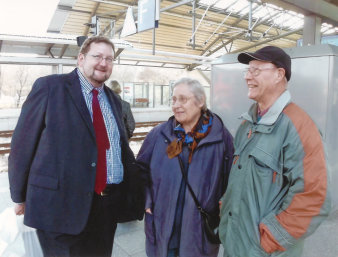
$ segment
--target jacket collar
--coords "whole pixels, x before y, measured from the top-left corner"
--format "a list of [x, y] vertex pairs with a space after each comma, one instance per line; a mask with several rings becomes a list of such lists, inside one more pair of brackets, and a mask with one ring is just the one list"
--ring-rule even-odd
[[[269, 109], [267, 113], [263, 116], [257, 124], [264, 125], [273, 125], [276, 121], [282, 112], [285, 107], [291, 102], [291, 96], [288, 90], [285, 90]], [[248, 121], [252, 123], [256, 122], [257, 118], [257, 103], [255, 103], [250, 107], [249, 111], [241, 115], [240, 118]]]
[[[204, 144], [216, 142], [222, 140], [223, 128], [223, 124], [216, 115], [215, 115], [210, 111], [211, 116], [213, 117], [213, 121], [211, 129], [208, 135], [202, 139], [199, 143], [197, 148]], [[162, 127], [161, 133], [166, 137], [169, 142], [167, 143], [169, 143], [176, 139], [176, 137], [173, 131], [175, 124], [175, 120], [174, 116], [171, 116], [167, 122], [167, 125]]]
[[66, 87], [71, 96], [72, 99], [74, 104], [78, 110], [81, 116], [85, 122], [94, 140], [95, 140], [95, 134], [94, 129], [89, 111], [86, 104], [82, 93], [80, 81], [77, 73], [77, 69], [74, 69], [72, 72], [66, 75]]

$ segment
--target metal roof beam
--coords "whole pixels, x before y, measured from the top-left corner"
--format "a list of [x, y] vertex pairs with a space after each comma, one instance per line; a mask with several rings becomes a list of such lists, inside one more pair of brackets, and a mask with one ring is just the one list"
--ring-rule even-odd
[[55, 44], [48, 44], [47, 48], [45, 52], [45, 56], [46, 55], [48, 54], [51, 58], [55, 58], [51, 51], [51, 50], [54, 45]]
[[[89, 17], [88, 23], [91, 23], [92, 15], [93, 17], [96, 13], [99, 7], [100, 3], [96, 3], [96, 4], [93, 10], [90, 14], [90, 19]], [[88, 25], [85, 30], [84, 35], [88, 35], [89, 31], [89, 30], [90, 29]]]
[[143, 61], [153, 62], [160, 63], [167, 63], [188, 65], [189, 63], [198, 64], [195, 66], [202, 65], [211, 66], [211, 62], [206, 62], [188, 59], [177, 58], [173, 57], [165, 56], [143, 55], [131, 55], [126, 52], [124, 52], [121, 56], [121, 60], [137, 60], [142, 62]]
[[[160, 13], [167, 15], [171, 15], [173, 16], [191, 20], [191, 15], [184, 15], [180, 13], [180, 14], [173, 12], [171, 12], [167, 11], [174, 8], [171, 8], [167, 10], [166, 9], [167, 7], [163, 7], [165, 8], [160, 9]], [[210, 23], [217, 25], [219, 24], [213, 21], [208, 19], [203, 19]], [[116, 29], [116, 33], [118, 33], [122, 31], [123, 25]], [[191, 5], [192, 0], [188, 0], [190, 1], [187, 1], [186, 5]], [[135, 13], [134, 16], [135, 19], [137, 19], [137, 13]], [[119, 2], [113, 1], [112, 0], [111, 4], [117, 3]], [[99, 0], [89, 0], [92, 1], [101, 1]], [[137, 9], [137, 6], [133, 8]], [[203, 8], [206, 8], [202, 6], [200, 6]], [[211, 6], [210, 11], [212, 8]], [[171, 6], [173, 6], [172, 4]], [[213, 11], [215, 11], [214, 9]]]
[[[206, 47], [202, 53], [202, 55], [208, 51], [213, 45], [219, 41], [221, 37], [219, 35], [215, 40]], [[247, 13], [243, 15], [230, 25], [233, 27], [240, 23], [243, 20], [250, 14]], [[259, 5], [257, 5], [252, 11], [256, 10], [257, 9]], [[227, 29], [223, 32], [225, 32], [229, 31], [229, 29]]]
[[[156, 54], [158, 55], [175, 57], [191, 59], [195, 60], [206, 61], [213, 61], [216, 59], [213, 57], [208, 57], [196, 55], [192, 55], [188, 54], [178, 53], [163, 51], [158, 51], [157, 49]], [[142, 49], [135, 48], [131, 48], [126, 50], [126, 51], [131, 52], [135, 52], [147, 54], [152, 54], [152, 50]]]
[[98, 0], [88, 0], [91, 1], [98, 3], [108, 4], [113, 5], [117, 5], [126, 7], [130, 6], [130, 4], [124, 3], [118, 1], [114, 1]]
[[[232, 37], [225, 43], [213, 50], [208, 53], [207, 56], [209, 56], [214, 53], [218, 51], [218, 50], [237, 39], [246, 33], [245, 31], [242, 32]], [[266, 23], [269, 19], [274, 18], [276, 18], [282, 14], [280, 13], [279, 12], [276, 16], [275, 14], [270, 15], [262, 20], [253, 27], [252, 30], [256, 27]], [[264, 36], [267, 34], [269, 29], [262, 34], [266, 34]], [[217, 37], [220, 38], [220, 37], [221, 36]], [[204, 51], [203, 55], [205, 53]]]
[[159, 10], [161, 11], [159, 12], [169, 11], [167, 10], [173, 9], [182, 5], [184, 5], [192, 2], [194, 0], [184, 0], [180, 2], [179, 2], [163, 8]]
[[65, 44], [62, 48], [60, 53], [59, 58], [62, 58], [65, 52], [69, 45], [67, 44]]
[[211, 81], [209, 76], [208, 76], [202, 71], [198, 69], [197, 68], [197, 72], [206, 80], [209, 85], [211, 85]]
[[297, 33], [303, 30], [303, 28], [299, 28], [301, 29], [298, 29], [284, 33], [279, 35], [263, 41], [259, 42], [256, 43], [246, 47], [242, 48], [236, 50], [231, 52], [231, 53], [235, 53], [242, 52], [246, 50], [250, 49], [254, 47], [268, 43], [275, 40], [279, 39], [283, 37], [289, 36], [289, 35]]
[[[298, 29], [284, 33], [282, 34], [269, 39], [259, 42], [256, 43], [240, 49], [233, 51], [229, 53], [235, 53], [242, 52], [244, 51], [260, 45], [265, 44], [270, 42], [292, 34], [297, 33], [303, 30], [302, 29], [301, 27], [300, 29]], [[190, 70], [191, 70], [200, 65], [198, 64], [190, 64], [192, 65], [188, 65], [187, 69]], [[222, 46], [223, 48], [223, 45], [217, 48], [219, 48], [218, 51]], [[230, 41], [230, 40], [229, 40], [226, 44]], [[234, 39], [231, 40], [232, 42]]]
[[314, 14], [322, 18], [322, 21], [333, 25], [334, 26], [338, 27], [338, 5], [322, 0], [262, 0], [262, 2], [273, 4], [288, 10], [291, 10], [305, 15]]
[[193, 31], [192, 35], [190, 39], [190, 42], [193, 41], [193, 49], [195, 45], [195, 35], [197, 32], [208, 11], [209, 9], [210, 8], [216, 4], [216, 3], [220, 1], [221, 0], [217, 0], [212, 4], [208, 5], [203, 14], [197, 26], [197, 28], [195, 28], [195, 20], [196, 16], [195, 9], [195, 0], [193, 3], [193, 8], [192, 12], [193, 18]]
[[72, 12], [82, 13], [87, 14], [91, 14], [91, 12], [87, 11], [74, 9], [70, 6], [64, 5], [60, 5], [60, 4], [57, 6], [57, 10]]
[[26, 57], [14, 57], [0, 56], [0, 64], [28, 64], [41, 65], [39, 64], [46, 65], [56, 65], [60, 64], [74, 66], [76, 65], [77, 61], [76, 59], [66, 59], [46, 58]]
[[115, 54], [115, 57], [113, 58], [116, 58], [121, 54], [124, 49], [121, 48], [117, 49], [117, 50]]

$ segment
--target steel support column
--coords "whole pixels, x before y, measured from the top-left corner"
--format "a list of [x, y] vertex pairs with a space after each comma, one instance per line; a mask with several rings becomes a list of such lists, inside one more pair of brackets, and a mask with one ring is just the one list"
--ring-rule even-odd
[[321, 38], [321, 20], [323, 20], [319, 17], [314, 15], [309, 15], [304, 17], [303, 39], [303, 46], [310, 45], [320, 44]]

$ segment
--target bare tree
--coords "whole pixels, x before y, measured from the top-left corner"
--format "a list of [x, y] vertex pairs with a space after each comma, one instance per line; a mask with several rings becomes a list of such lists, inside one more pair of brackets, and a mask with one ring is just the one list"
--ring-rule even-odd
[[28, 79], [28, 71], [26, 66], [19, 66], [18, 72], [17, 75], [18, 80], [19, 84], [19, 87], [17, 89], [17, 93], [18, 97], [16, 105], [16, 107], [19, 107], [23, 92], [23, 90], [26, 86]]

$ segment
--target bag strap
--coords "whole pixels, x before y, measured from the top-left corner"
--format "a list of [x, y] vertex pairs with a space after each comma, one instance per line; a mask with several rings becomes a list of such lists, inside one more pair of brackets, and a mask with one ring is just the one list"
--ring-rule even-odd
[[180, 167], [181, 172], [184, 179], [187, 185], [189, 191], [196, 205], [198, 210], [203, 214], [207, 214], [203, 208], [201, 206], [195, 194], [192, 189], [192, 188], [189, 183], [186, 175], [183, 170], [185, 170], [184, 169], [181, 157], [179, 155], [177, 156], [179, 161]]

